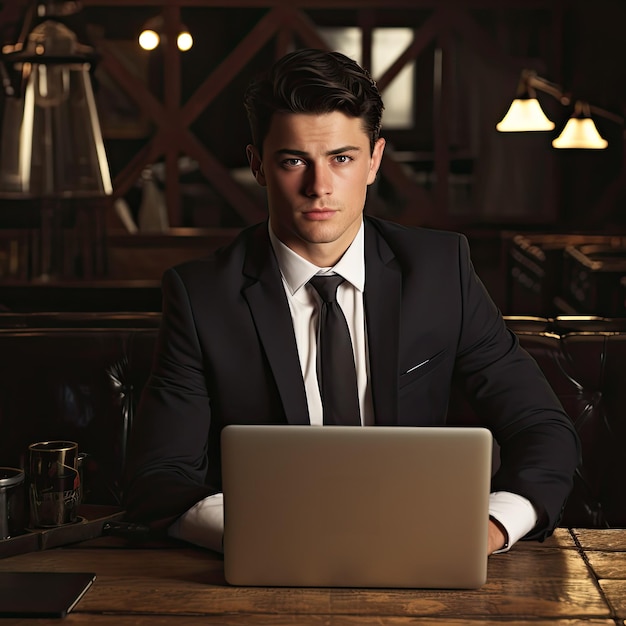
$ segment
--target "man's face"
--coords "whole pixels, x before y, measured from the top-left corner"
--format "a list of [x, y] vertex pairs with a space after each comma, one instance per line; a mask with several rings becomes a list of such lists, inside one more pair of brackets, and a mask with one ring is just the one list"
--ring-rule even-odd
[[248, 146], [248, 156], [251, 168], [258, 182], [267, 188], [269, 213], [273, 231], [282, 242], [297, 253], [318, 266], [330, 266], [336, 263], [349, 246], [359, 230], [368, 186], [374, 182], [381, 161], [385, 143], [384, 139], [379, 139], [371, 154], [369, 137], [363, 128], [361, 120], [336, 111], [326, 114], [275, 114], [263, 145], [263, 159], [253, 146]]

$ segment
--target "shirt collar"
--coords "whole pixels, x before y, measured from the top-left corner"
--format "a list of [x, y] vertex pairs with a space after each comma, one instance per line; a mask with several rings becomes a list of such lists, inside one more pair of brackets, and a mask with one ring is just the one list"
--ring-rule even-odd
[[289, 248], [276, 237], [269, 223], [269, 236], [284, 280], [293, 295], [307, 283], [311, 277], [318, 273], [337, 273], [361, 292], [364, 290], [365, 278], [364, 243], [364, 225], [362, 221], [358, 232], [351, 244], [341, 258], [332, 268], [322, 268], [315, 265], [306, 260]]

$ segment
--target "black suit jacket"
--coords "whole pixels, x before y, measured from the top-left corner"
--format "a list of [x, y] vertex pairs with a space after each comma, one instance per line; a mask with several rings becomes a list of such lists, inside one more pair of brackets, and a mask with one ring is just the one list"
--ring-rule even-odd
[[[530, 537], [544, 538], [558, 522], [578, 460], [578, 441], [572, 425], [534, 360], [522, 350], [473, 270], [465, 237], [455, 233], [406, 228], [390, 222], [365, 218], [365, 306], [373, 401], [376, 425], [444, 425], [453, 376], [462, 382], [474, 407], [501, 447], [501, 466], [493, 481], [493, 490], [506, 490], [525, 496], [538, 508], [540, 519]], [[126, 506], [131, 518], [164, 527], [202, 498], [221, 490], [219, 436], [226, 424], [309, 424], [308, 409], [289, 309], [266, 223], [244, 230], [233, 243], [209, 258], [188, 262], [163, 274], [163, 315], [152, 375], [144, 390], [132, 432], [128, 464]]]

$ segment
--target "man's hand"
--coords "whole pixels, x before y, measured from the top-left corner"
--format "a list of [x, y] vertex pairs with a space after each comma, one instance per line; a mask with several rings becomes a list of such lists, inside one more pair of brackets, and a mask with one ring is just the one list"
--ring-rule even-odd
[[492, 554], [494, 551], [504, 547], [506, 540], [506, 536], [500, 525], [491, 518], [488, 525], [488, 555]]

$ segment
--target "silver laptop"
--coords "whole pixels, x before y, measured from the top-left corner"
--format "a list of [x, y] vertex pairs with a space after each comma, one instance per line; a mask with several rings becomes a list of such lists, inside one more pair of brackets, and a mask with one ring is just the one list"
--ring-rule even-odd
[[425, 588], [477, 588], [486, 581], [487, 568], [488, 503], [491, 477], [492, 434], [484, 428], [441, 427], [334, 427], [230, 425], [222, 431], [222, 461], [225, 523], [224, 542], [224, 573], [229, 584], [251, 586]]

